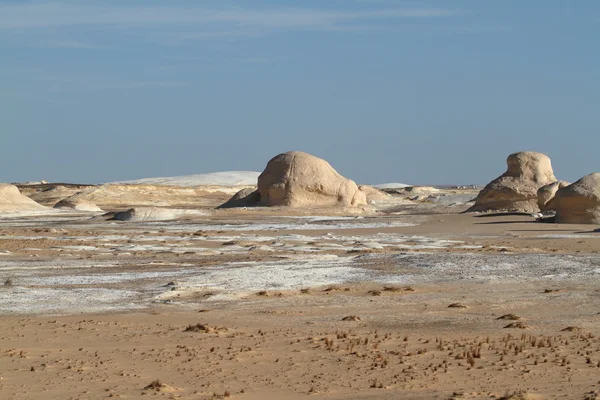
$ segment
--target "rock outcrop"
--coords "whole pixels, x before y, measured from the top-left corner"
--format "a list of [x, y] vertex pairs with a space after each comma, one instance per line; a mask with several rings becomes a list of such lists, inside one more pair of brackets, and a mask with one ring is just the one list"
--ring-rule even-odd
[[198, 210], [175, 209], [155, 207], [135, 207], [124, 211], [115, 213], [113, 219], [123, 221], [159, 221], [174, 220], [178, 218], [203, 215], [207, 215], [206, 213]]
[[557, 181], [552, 169], [550, 158], [544, 154], [535, 152], [519, 152], [509, 155], [507, 160], [508, 168], [504, 174], [490, 182], [478, 195], [475, 204], [466, 212], [483, 211], [539, 212], [538, 191], [541, 187]]
[[585, 176], [576, 182], [557, 191], [552, 202], [552, 207], [556, 210], [555, 223], [585, 224], [600, 224], [600, 173], [594, 173]]
[[570, 185], [570, 183], [565, 181], [557, 181], [550, 184], [544, 186], [539, 189], [537, 193], [538, 199], [538, 204], [540, 211], [544, 212], [548, 211], [552, 211], [554, 209], [552, 200], [554, 199], [555, 195], [558, 190]]
[[194, 187], [183, 187], [156, 185], [143, 185], [125, 184], [121, 185], [111, 184], [106, 184], [86, 188], [67, 198], [72, 201], [77, 202], [84, 201], [95, 204], [104, 210], [115, 209], [121, 209], [141, 206], [148, 207], [193, 208], [215, 207], [224, 202], [233, 194], [242, 189], [235, 187], [206, 187], [202, 186]]
[[352, 207], [368, 204], [365, 194], [361, 192], [355, 182], [340, 175], [327, 161], [303, 152], [286, 152], [278, 155], [269, 161], [265, 169], [258, 178], [258, 190], [261, 204], [267, 206], [312, 207], [329, 207], [333, 206]]
[[47, 207], [39, 204], [33, 200], [22, 194], [16, 186], [9, 184], [0, 184], [0, 213], [15, 213], [47, 210]]
[[360, 185], [359, 190], [364, 193], [368, 204], [373, 204], [378, 202], [382, 202], [389, 201], [392, 196], [388, 194], [371, 186], [365, 185]]
[[306, 153], [293, 151], [280, 154], [270, 160], [265, 169], [258, 178], [258, 188], [255, 192], [248, 189], [239, 192], [220, 207], [282, 206], [297, 208], [304, 207], [318, 208], [337, 207], [354, 207], [366, 205], [369, 197], [373, 200], [380, 200], [387, 195], [375, 189], [366, 186], [360, 189], [355, 182], [340, 175], [327, 161]]
[[258, 191], [254, 188], [244, 188], [239, 191], [226, 202], [217, 208], [232, 208], [251, 207], [260, 206], [260, 195]]
[[100, 212], [104, 211], [95, 204], [82, 199], [74, 199], [68, 198], [58, 202], [54, 206], [55, 209], [68, 209], [77, 211], [94, 212]]

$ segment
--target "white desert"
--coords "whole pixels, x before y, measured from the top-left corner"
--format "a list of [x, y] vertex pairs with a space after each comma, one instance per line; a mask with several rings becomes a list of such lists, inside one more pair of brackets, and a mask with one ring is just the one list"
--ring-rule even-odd
[[101, 185], [39, 184], [0, 186], [0, 398], [13, 399], [167, 398], [172, 399], [303, 399], [522, 399], [595, 398], [600, 367], [598, 264], [599, 178], [594, 173], [571, 185], [556, 179], [546, 154], [527, 152], [510, 155], [508, 171], [481, 191], [475, 187], [422, 187], [399, 184], [359, 185], [333, 168], [327, 161], [302, 152], [288, 152], [271, 159], [262, 173], [237, 172], [139, 180]]

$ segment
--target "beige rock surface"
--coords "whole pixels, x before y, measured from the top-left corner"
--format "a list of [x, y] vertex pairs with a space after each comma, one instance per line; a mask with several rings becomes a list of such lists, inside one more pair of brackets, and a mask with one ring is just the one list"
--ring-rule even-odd
[[0, 213], [9, 212], [36, 211], [42, 211], [48, 209], [22, 194], [16, 186], [9, 184], [0, 184]]
[[537, 193], [538, 195], [538, 205], [541, 211], [550, 211], [554, 209], [552, 202], [555, 195], [558, 190], [570, 185], [570, 183], [565, 181], [557, 181], [550, 184], [544, 186], [539, 189]]
[[536, 152], [520, 152], [509, 155], [507, 160], [508, 168], [506, 172], [486, 185], [477, 197], [475, 204], [467, 212], [482, 211], [504, 211], [527, 212], [538, 212], [538, 189], [553, 182], [557, 181], [552, 169], [550, 158], [544, 154]]
[[96, 205], [84, 199], [65, 199], [58, 202], [53, 208], [60, 209], [70, 209], [78, 211], [99, 212], [104, 211]]
[[199, 210], [193, 210], [175, 209], [155, 207], [135, 207], [125, 211], [119, 212], [115, 214], [114, 219], [124, 221], [161, 221], [174, 220], [181, 217], [189, 216], [206, 215]]
[[359, 189], [355, 182], [340, 175], [327, 161], [303, 152], [286, 152], [278, 155], [269, 161], [265, 169], [258, 179], [258, 191], [261, 197], [261, 204], [267, 206], [312, 207], [329, 207], [333, 206], [354, 207], [367, 204], [366, 194]]
[[600, 173], [592, 173], [582, 178], [576, 182], [557, 191], [552, 203], [552, 207], [556, 210], [556, 216], [555, 221], [558, 223], [581, 224], [600, 224]]
[[94, 186], [90, 185], [70, 184], [62, 184], [60, 183], [56, 184], [52, 183], [52, 184], [26, 185], [17, 185], [22, 194], [23, 194], [40, 204], [45, 206], [52, 207], [58, 202], [86, 189]]
[[358, 189], [366, 195], [367, 203], [371, 204], [375, 202], [388, 201], [392, 197], [388, 194], [371, 186], [365, 185], [360, 185]]
[[260, 195], [256, 188], [251, 187], [249, 188], [245, 188], [236, 193], [233, 197], [226, 202], [217, 208], [227, 208], [248, 207], [252, 207], [260, 205]]
[[242, 188], [226, 188], [205, 186], [191, 187], [182, 187], [158, 185], [106, 184], [85, 189], [73, 195], [67, 199], [75, 202], [86, 201], [94, 204], [104, 209], [131, 207], [135, 206], [182, 207], [214, 207], [226, 201], [230, 196]]

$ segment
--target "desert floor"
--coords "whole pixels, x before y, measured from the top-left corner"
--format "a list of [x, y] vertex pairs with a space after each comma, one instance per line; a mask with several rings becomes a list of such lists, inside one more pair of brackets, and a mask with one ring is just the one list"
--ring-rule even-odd
[[593, 226], [543, 224], [526, 215], [475, 215], [451, 213], [417, 212], [408, 209], [368, 216], [290, 215], [261, 210], [222, 210], [185, 220], [165, 222], [116, 222], [97, 217], [58, 214], [0, 220], [0, 358], [0, 399], [70, 399], [133, 398], [206, 399], [218, 398], [259, 399], [308, 398], [346, 399], [557, 398], [594, 399], [600, 388], [600, 235]]

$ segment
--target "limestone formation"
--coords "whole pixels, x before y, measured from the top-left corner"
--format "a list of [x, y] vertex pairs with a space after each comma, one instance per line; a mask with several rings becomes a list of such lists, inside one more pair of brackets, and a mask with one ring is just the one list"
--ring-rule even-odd
[[0, 213], [13, 213], [48, 210], [42, 205], [41, 205], [22, 194], [16, 186], [9, 184], [0, 184]]
[[467, 211], [496, 211], [535, 212], [539, 211], [537, 191], [541, 187], [557, 181], [553, 173], [550, 158], [544, 154], [535, 152], [520, 152], [509, 155], [507, 160], [508, 168], [504, 174], [490, 182], [478, 195], [475, 204]]
[[83, 199], [68, 198], [60, 201], [54, 205], [54, 208], [59, 209], [69, 209], [77, 211], [96, 212], [102, 212], [103, 210], [93, 203], [87, 201]]
[[258, 191], [254, 188], [245, 188], [236, 193], [234, 196], [225, 203], [219, 206], [218, 208], [228, 208], [249, 207], [260, 206], [260, 195]]
[[360, 185], [359, 190], [365, 194], [368, 204], [372, 204], [380, 202], [389, 201], [391, 197], [389, 194], [375, 188], [371, 186], [365, 185]]
[[565, 181], [557, 181], [550, 184], [544, 186], [539, 189], [537, 193], [538, 199], [538, 205], [541, 212], [550, 211], [554, 209], [552, 201], [555, 195], [558, 190], [570, 185], [570, 183]]
[[258, 178], [258, 190], [248, 188], [240, 191], [218, 208], [265, 206], [312, 207], [355, 207], [387, 199], [389, 195], [369, 186], [358, 187], [355, 182], [340, 175], [327, 161], [303, 152], [286, 152], [278, 155], [269, 161], [265, 169]]
[[358, 187], [355, 182], [340, 175], [327, 161], [303, 152], [286, 152], [278, 155], [269, 161], [265, 169], [258, 178], [258, 189], [262, 205], [271, 206], [310, 207], [325, 207], [334, 206], [353, 207], [367, 204], [366, 196]]
[[140, 206], [144, 207], [200, 208], [207, 207], [213, 207], [222, 203], [240, 189], [235, 187], [206, 187], [202, 186], [192, 187], [185, 187], [154, 185], [116, 184], [105, 184], [86, 188], [72, 195], [69, 199], [77, 202], [84, 201], [95, 204], [104, 210], [115, 209], [122, 209]]
[[134, 221], [162, 221], [173, 220], [184, 217], [203, 216], [207, 215], [207, 213], [200, 210], [178, 209], [155, 207], [134, 207], [124, 211], [115, 213], [113, 219], [115, 220], [136, 222]]
[[585, 224], [600, 224], [600, 173], [594, 173], [585, 176], [576, 182], [557, 191], [552, 203], [552, 207], [556, 210], [555, 223]]

